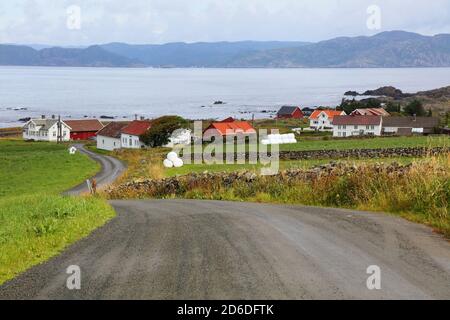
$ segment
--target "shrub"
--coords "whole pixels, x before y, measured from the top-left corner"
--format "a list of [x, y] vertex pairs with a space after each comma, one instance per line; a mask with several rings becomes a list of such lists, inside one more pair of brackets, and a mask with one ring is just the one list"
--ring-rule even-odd
[[141, 136], [141, 140], [147, 145], [153, 147], [160, 147], [165, 145], [169, 143], [169, 140], [173, 132], [178, 129], [185, 128], [189, 128], [189, 122], [181, 117], [177, 116], [164, 116], [153, 121], [150, 130]]

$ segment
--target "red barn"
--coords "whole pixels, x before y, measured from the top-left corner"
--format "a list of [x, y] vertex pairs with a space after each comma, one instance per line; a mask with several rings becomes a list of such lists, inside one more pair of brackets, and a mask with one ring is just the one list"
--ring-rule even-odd
[[63, 121], [71, 128], [70, 132], [70, 136], [71, 140], [88, 140], [96, 136], [98, 131], [100, 131], [104, 126], [99, 120], [95, 119], [89, 119], [85, 120], [71, 120]]
[[303, 119], [304, 117], [304, 115], [302, 111], [299, 107], [289, 106], [284, 106], [278, 111], [277, 116], [277, 118], [280, 119]]

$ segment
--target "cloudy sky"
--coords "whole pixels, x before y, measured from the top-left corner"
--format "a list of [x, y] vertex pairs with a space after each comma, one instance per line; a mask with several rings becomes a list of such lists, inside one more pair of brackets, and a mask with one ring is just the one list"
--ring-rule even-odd
[[[180, 41], [191, 42], [206, 41], [267, 40], [284, 40], [317, 41], [339, 36], [370, 35], [381, 31], [394, 30], [405, 30], [430, 35], [440, 33], [450, 33], [450, 0], [268, 0], [64, 0], [0, 0], [0, 43], [9, 43], [67, 45], [85, 45], [117, 41], [133, 43], [160, 43]], [[368, 9], [372, 4], [380, 7], [381, 29], [368, 28], [366, 21], [372, 17], [373, 11], [368, 14]], [[78, 7], [81, 19], [78, 25]]]

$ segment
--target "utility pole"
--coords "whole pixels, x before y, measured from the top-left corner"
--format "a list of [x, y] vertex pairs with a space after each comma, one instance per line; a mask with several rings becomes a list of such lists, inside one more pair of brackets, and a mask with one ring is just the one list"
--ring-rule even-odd
[[58, 129], [57, 138], [57, 143], [62, 143], [62, 128], [61, 117], [59, 114], [58, 118], [57, 129]]

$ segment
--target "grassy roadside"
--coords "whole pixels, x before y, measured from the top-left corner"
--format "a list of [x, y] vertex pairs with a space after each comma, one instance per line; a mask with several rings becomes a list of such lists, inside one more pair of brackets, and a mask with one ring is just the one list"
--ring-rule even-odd
[[42, 262], [61, 252], [64, 248], [87, 235], [92, 231], [103, 224], [115, 215], [113, 209], [102, 199], [90, 197], [67, 197], [58, 195], [63, 191], [82, 182], [88, 177], [92, 176], [100, 168], [96, 162], [80, 154], [70, 155], [66, 145], [60, 145], [40, 142], [32, 143], [19, 140], [0, 140], [0, 284], [12, 278], [32, 266]]

